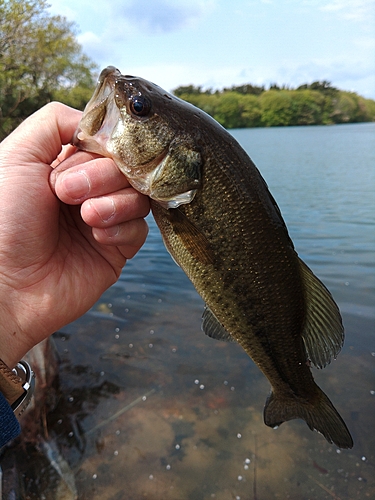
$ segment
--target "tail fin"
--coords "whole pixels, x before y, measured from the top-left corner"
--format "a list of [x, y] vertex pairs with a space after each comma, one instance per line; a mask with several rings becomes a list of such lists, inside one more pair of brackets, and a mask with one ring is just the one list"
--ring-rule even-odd
[[302, 401], [296, 397], [287, 397], [275, 395], [272, 391], [268, 398], [264, 410], [264, 420], [265, 424], [271, 427], [276, 427], [285, 421], [299, 418], [303, 419], [312, 430], [316, 430], [326, 438], [328, 442], [333, 443], [340, 448], [353, 448], [353, 441], [349, 431], [346, 425], [327, 396], [317, 387], [318, 392], [314, 398], [313, 403], [306, 400]]

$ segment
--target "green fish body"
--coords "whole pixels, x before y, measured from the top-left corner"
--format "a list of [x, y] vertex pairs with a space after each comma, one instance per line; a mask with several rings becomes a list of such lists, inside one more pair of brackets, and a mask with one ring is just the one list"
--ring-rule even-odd
[[343, 343], [344, 335], [339, 310], [328, 290], [298, 257], [278, 207], [261, 175], [247, 154], [230, 134], [207, 114], [143, 79], [123, 75], [112, 66], [102, 71], [96, 91], [87, 106], [74, 139], [78, 147], [111, 157], [135, 188], [150, 197], [153, 214], [168, 250], [187, 275], [206, 303], [202, 326], [205, 333], [213, 338], [238, 342], [270, 381], [272, 390], [264, 409], [264, 422], [273, 428], [288, 420], [302, 417], [310, 428], [318, 431], [330, 442], [342, 448], [352, 448], [353, 440], [344, 422], [328, 398], [314, 381], [309, 364], [322, 368], [338, 355]]

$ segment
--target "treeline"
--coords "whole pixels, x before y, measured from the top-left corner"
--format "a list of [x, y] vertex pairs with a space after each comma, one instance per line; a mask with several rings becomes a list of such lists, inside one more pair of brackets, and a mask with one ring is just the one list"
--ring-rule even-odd
[[313, 125], [365, 122], [375, 121], [375, 101], [371, 99], [366, 99], [353, 92], [343, 91], [333, 87], [329, 81], [317, 81], [310, 84], [304, 84], [295, 89], [273, 85], [267, 90], [262, 86], [256, 86], [249, 84], [214, 91], [211, 89], [202, 91], [202, 87], [192, 85], [178, 87], [173, 91], [175, 95], [193, 104], [206, 112], [227, 128], [263, 127], [278, 126]]

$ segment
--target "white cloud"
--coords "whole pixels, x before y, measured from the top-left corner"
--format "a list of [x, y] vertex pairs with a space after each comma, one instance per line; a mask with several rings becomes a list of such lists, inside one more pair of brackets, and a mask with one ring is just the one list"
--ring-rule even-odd
[[214, 7], [214, 0], [191, 0], [188, 2], [176, 0], [129, 0], [126, 2], [122, 1], [115, 1], [111, 3], [111, 16], [112, 20], [119, 24], [119, 20], [126, 23], [127, 27], [134, 31], [140, 31], [144, 33], [151, 34], [168, 33], [173, 32], [197, 22], [207, 14]]
[[344, 19], [352, 21], [362, 22], [366, 22], [374, 18], [375, 8], [375, 0], [332, 0], [319, 7], [321, 11], [336, 13]]

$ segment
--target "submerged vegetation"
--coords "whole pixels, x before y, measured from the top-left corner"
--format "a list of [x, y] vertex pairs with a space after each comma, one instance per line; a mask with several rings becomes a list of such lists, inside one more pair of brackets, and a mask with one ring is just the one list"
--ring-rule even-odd
[[364, 98], [353, 92], [343, 91], [333, 87], [329, 81], [317, 81], [310, 84], [304, 84], [295, 89], [273, 85], [267, 90], [263, 87], [256, 86], [249, 84], [214, 91], [211, 89], [202, 91], [202, 87], [192, 85], [179, 87], [174, 90], [175, 95], [193, 104], [208, 113], [226, 128], [239, 128], [267, 126], [318, 125], [375, 121], [375, 100]]

